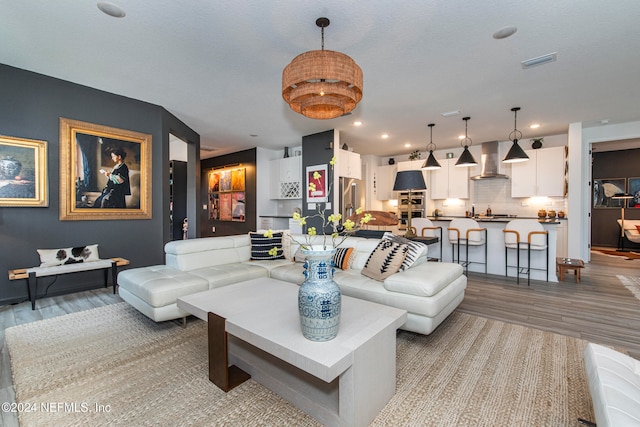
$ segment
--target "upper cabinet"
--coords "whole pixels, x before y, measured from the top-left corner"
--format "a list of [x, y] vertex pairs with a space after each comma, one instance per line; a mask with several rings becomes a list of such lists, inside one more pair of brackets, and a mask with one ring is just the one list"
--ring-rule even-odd
[[270, 163], [270, 188], [271, 190], [270, 199], [302, 199], [302, 156], [296, 156], [273, 160]]
[[341, 177], [345, 177], [358, 179], [362, 179], [362, 168], [360, 154], [341, 149], [338, 149], [336, 159], [336, 168], [337, 176]]
[[531, 160], [512, 164], [512, 177], [511, 196], [515, 198], [518, 197], [534, 197], [538, 196], [555, 197], [564, 197], [564, 169], [565, 167], [564, 146], [532, 150], [524, 150]]
[[[421, 170], [427, 187], [429, 187], [429, 180], [428, 171], [420, 169], [426, 160], [417, 159], [419, 160], [414, 160], [399, 162], [397, 164], [397, 171], [417, 170]], [[392, 188], [395, 181], [395, 174], [391, 184]]]
[[399, 171], [414, 170], [420, 170], [425, 161], [423, 160], [417, 159], [419, 160], [414, 160], [399, 162], [397, 164], [397, 170]]
[[377, 167], [376, 199], [381, 201], [386, 200], [391, 200], [396, 198], [396, 194], [393, 190], [393, 186], [395, 181], [395, 178], [398, 168], [396, 165], [384, 165]]
[[469, 167], [456, 167], [455, 163], [458, 159], [439, 159], [438, 162], [443, 166], [439, 169], [430, 171], [431, 173], [430, 180], [431, 186], [430, 190], [432, 199], [469, 199]]

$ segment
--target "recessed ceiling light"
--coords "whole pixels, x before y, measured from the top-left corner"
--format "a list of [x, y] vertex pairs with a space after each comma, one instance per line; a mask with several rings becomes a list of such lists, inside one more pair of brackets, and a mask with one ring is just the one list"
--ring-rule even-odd
[[383, 139], [385, 139], [389, 138], [389, 135], [385, 133], [381, 135], [382, 140]]
[[442, 117], [449, 117], [459, 115], [461, 114], [461, 111], [459, 110], [454, 110], [452, 111], [440, 113]]
[[509, 26], [501, 29], [497, 31], [493, 34], [493, 38], [496, 39], [503, 39], [509, 37], [517, 32], [517, 27], [513, 26]]
[[540, 124], [536, 123], [532, 124], [529, 127], [532, 129], [536, 129], [540, 127]]
[[465, 137], [465, 135], [459, 135], [457, 138], [460, 140], [464, 139]]
[[354, 121], [353, 124], [355, 126], [361, 126], [362, 124], [362, 122], [360, 121]]
[[411, 143], [405, 143], [404, 145], [406, 148], [411, 147]]
[[110, 2], [101, 1], [97, 3], [97, 7], [104, 13], [110, 16], [117, 18], [123, 18], [126, 14], [124, 10], [121, 7]]

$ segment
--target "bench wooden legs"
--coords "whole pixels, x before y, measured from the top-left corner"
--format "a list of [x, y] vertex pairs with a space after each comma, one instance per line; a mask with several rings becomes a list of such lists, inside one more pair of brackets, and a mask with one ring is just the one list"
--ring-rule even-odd
[[28, 277], [27, 280], [28, 296], [32, 306], [32, 310], [35, 310], [35, 303], [37, 296], [37, 278], [35, 272], [31, 272]]
[[236, 366], [228, 366], [228, 356], [227, 335], [225, 327], [226, 319], [211, 312], [208, 312], [208, 338], [209, 360], [209, 379], [222, 390], [227, 392], [249, 379], [251, 376]]

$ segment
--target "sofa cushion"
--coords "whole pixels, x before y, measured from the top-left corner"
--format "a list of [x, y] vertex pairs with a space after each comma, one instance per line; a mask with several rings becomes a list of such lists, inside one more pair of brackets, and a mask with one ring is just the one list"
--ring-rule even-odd
[[346, 270], [349, 269], [353, 262], [352, 256], [354, 252], [354, 248], [350, 247], [339, 247], [333, 255], [332, 260], [334, 265], [342, 270]]
[[305, 279], [304, 274], [304, 269], [303, 264], [295, 262], [297, 263], [289, 263], [285, 265], [280, 265], [270, 270], [270, 277], [274, 279], [280, 280], [299, 285], [303, 283]]
[[292, 243], [293, 243], [291, 231], [287, 229], [285, 230], [278, 230], [258, 229], [255, 233], [263, 233], [270, 231], [273, 233], [282, 233], [282, 243], [283, 255], [285, 259], [291, 260], [294, 255], [292, 252]]
[[243, 262], [250, 260], [250, 239], [247, 234], [239, 235], [219, 237], [212, 237], [173, 241], [169, 242], [165, 245], [166, 265], [184, 271], [189, 271], [212, 266]]
[[381, 281], [398, 271], [402, 264], [408, 250], [408, 245], [393, 242], [387, 239], [381, 239], [362, 269], [362, 274], [373, 279]]
[[413, 241], [387, 231], [383, 236], [384, 239], [388, 239], [397, 243], [407, 244], [409, 248], [400, 270], [403, 271], [412, 267], [412, 266], [421, 264], [427, 261], [428, 246], [424, 243]]
[[400, 272], [384, 280], [384, 287], [390, 291], [397, 292], [426, 297], [432, 297], [446, 287], [463, 274], [463, 269], [461, 265], [452, 263], [426, 263], [416, 268], [414, 268]]
[[98, 247], [97, 243], [93, 245], [54, 249], [37, 249], [41, 262], [41, 267], [46, 267], [86, 262], [99, 261]]
[[[270, 233], [256, 233], [250, 232], [249, 234], [251, 241], [251, 260], [268, 260], [283, 259], [284, 257], [282, 243], [282, 233], [271, 233], [271, 236], [267, 235]], [[275, 248], [275, 253], [270, 252]]]
[[[463, 274], [435, 295], [429, 298], [403, 293], [389, 291], [384, 287], [384, 283], [364, 276], [353, 270], [344, 271], [340, 270], [335, 273], [334, 280], [339, 286], [343, 295], [361, 299], [406, 310], [411, 314], [429, 317], [435, 317], [454, 300], [458, 299], [466, 287], [466, 276]], [[422, 264], [419, 269], [424, 268]], [[405, 274], [401, 272], [396, 274]]]
[[161, 307], [176, 303], [177, 298], [194, 293], [204, 291], [209, 289], [208, 282], [204, 278], [163, 265], [158, 265], [125, 270], [119, 273], [117, 280], [120, 287], [144, 301], [152, 307]]
[[[208, 284], [208, 289], [216, 288], [233, 284], [240, 282], [257, 278], [269, 276], [268, 270], [260, 265], [248, 261], [244, 263], [232, 263], [208, 267], [190, 271], [190, 273], [206, 280]], [[274, 261], [265, 261], [266, 264]]]

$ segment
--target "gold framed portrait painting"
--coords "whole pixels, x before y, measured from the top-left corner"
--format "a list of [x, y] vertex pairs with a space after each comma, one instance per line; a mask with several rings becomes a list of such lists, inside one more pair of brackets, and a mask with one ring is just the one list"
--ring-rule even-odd
[[7, 136], [0, 136], [0, 207], [48, 207], [47, 157], [47, 141], [26, 139]]
[[60, 117], [60, 220], [113, 220], [152, 219], [151, 196], [151, 151], [152, 135], [68, 119]]

